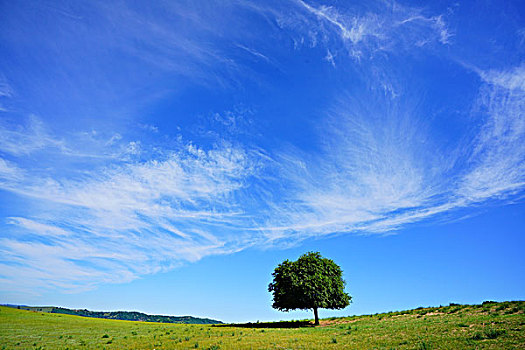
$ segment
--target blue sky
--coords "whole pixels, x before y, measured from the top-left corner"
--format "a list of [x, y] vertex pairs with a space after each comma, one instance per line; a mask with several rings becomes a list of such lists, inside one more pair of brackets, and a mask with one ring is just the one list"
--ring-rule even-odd
[[227, 1], [115, 2], [0, 2], [0, 298], [3, 303], [42, 304], [102, 310], [137, 310], [152, 313], [214, 317], [226, 321], [271, 320], [310, 317], [308, 312], [281, 313], [273, 310], [267, 287], [276, 264], [315, 249], [342, 266], [354, 304], [341, 311], [322, 310], [321, 316], [359, 314], [429, 305], [524, 298], [525, 152], [525, 26], [523, 5], [517, 1], [441, 2], [433, 3], [377, 1]]

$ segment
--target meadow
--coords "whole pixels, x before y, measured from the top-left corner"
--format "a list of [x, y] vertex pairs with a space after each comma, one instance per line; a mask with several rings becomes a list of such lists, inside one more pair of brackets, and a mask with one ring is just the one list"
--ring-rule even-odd
[[0, 349], [525, 349], [525, 301], [508, 302], [486, 302], [480, 305], [460, 305], [454, 304], [438, 307], [422, 307], [417, 309], [370, 315], [323, 319], [320, 326], [313, 327], [310, 320], [290, 322], [212, 325], [192, 325], [110, 320], [21, 310], [0, 306]]

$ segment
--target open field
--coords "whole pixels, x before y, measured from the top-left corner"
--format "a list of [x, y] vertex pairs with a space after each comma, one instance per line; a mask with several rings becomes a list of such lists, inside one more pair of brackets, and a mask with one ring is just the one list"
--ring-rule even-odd
[[0, 349], [214, 349], [525, 349], [525, 301], [497, 303], [485, 303], [481, 305], [455, 305], [433, 308], [419, 308], [414, 310], [343, 318], [323, 319], [319, 327], [312, 327], [309, 322], [256, 323], [252, 324], [211, 326], [137, 322], [87, 318], [75, 316], [37, 312], [0, 307]]

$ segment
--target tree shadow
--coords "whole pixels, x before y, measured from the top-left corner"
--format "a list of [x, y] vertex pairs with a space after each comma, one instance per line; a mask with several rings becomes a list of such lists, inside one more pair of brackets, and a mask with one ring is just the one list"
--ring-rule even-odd
[[251, 328], [296, 328], [313, 327], [315, 326], [312, 322], [308, 321], [280, 321], [278, 322], [260, 322], [254, 323], [248, 322], [250, 323], [230, 324], [214, 324], [213, 327], [228, 327]]

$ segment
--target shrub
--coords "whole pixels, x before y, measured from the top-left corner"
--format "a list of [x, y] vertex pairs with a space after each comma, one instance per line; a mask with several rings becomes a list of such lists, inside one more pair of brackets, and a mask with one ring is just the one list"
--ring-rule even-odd
[[497, 329], [487, 329], [486, 331], [485, 329], [484, 336], [488, 339], [494, 339], [506, 333], [506, 331], [505, 330]]
[[506, 331], [504, 330], [499, 330], [490, 328], [485, 330], [483, 332], [476, 332], [471, 338], [471, 339], [476, 340], [491, 339], [495, 339], [500, 336], [506, 333]]
[[482, 340], [483, 338], [483, 334], [480, 332], [475, 332], [471, 338], [473, 340]]
[[109, 335], [107, 334], [105, 334], [101, 337], [104, 338], [109, 338]]
[[507, 309], [505, 312], [505, 314], [510, 314], [517, 313], [521, 310], [517, 307], [515, 307], [511, 309]]

